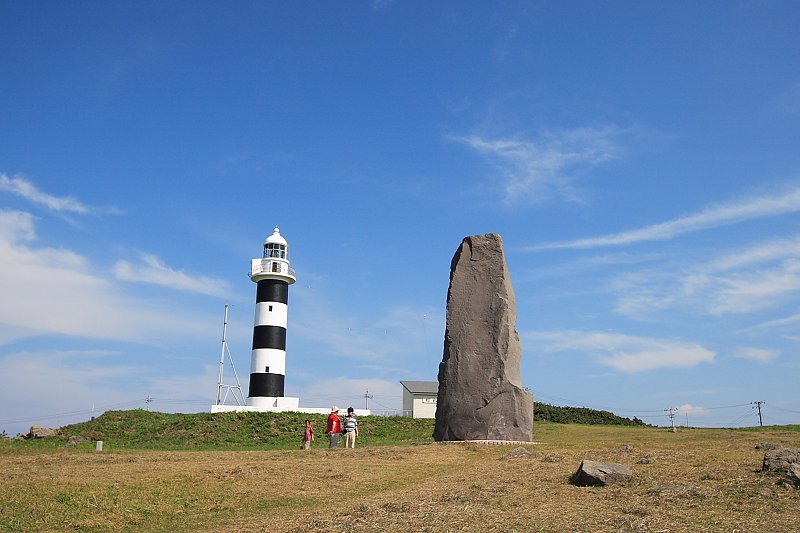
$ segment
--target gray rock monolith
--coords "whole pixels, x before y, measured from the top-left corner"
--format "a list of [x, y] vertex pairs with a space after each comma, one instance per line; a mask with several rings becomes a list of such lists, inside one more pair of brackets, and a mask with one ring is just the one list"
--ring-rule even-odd
[[494, 440], [531, 441], [533, 429], [533, 395], [523, 387], [520, 373], [521, 347], [516, 327], [516, 301], [505, 258], [502, 238], [497, 233], [465, 237], [451, 261], [450, 283], [447, 299], [447, 315], [443, 359], [439, 367], [439, 383], [434, 435], [436, 441]]

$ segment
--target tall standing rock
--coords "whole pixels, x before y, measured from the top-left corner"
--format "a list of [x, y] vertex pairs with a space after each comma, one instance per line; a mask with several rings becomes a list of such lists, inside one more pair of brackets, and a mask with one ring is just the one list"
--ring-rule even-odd
[[439, 383], [434, 436], [435, 441], [472, 440], [505, 440], [528, 441], [532, 440], [533, 412], [533, 395], [523, 388], [520, 373], [521, 347], [516, 329], [516, 306], [514, 293], [505, 259], [502, 238], [496, 233], [466, 237], [452, 259], [447, 304], [447, 316], [443, 359], [439, 367]]

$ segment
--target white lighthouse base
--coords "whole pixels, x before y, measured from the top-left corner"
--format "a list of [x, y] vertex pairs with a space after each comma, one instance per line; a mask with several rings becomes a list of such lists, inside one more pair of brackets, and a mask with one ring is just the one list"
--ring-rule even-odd
[[[328, 414], [331, 412], [329, 407], [322, 407], [318, 408], [310, 407], [299, 407], [299, 397], [249, 397], [245, 400], [247, 405], [227, 405], [217, 404], [211, 406], [211, 413], [236, 412], [295, 412], [311, 414]], [[364, 409], [355, 409], [356, 416], [371, 416], [371, 410]]]
[[263, 408], [276, 409], [279, 411], [287, 411], [299, 409], [299, 397], [247, 397], [245, 402], [247, 406]]

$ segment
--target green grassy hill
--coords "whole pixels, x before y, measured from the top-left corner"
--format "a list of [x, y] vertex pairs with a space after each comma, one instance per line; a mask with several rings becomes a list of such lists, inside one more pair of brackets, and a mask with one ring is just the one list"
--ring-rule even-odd
[[[109, 447], [137, 449], [291, 449], [300, 446], [306, 417], [313, 421], [319, 446], [325, 439], [324, 430], [327, 416], [295, 413], [211, 413], [171, 414], [141, 410], [108, 411], [94, 420], [62, 427], [58, 438], [41, 440], [35, 445], [44, 447], [63, 445], [71, 435], [85, 437], [84, 447], [94, 446], [94, 441], [101, 440]], [[361, 443], [372, 445], [417, 444], [432, 442], [433, 419], [414, 419], [407, 417], [389, 417], [370, 416], [359, 418]], [[607, 411], [600, 411], [587, 408], [561, 407], [538, 403], [535, 407], [535, 421], [539, 424], [545, 422], [607, 425], [644, 426], [642, 420], [622, 418]]]
[[[59, 440], [65, 440], [72, 436], [83, 436], [94, 446], [94, 441], [101, 440], [107, 445], [115, 448], [192, 449], [231, 448], [236, 449], [291, 449], [300, 447], [306, 419], [313, 420], [318, 447], [326, 438], [324, 434], [327, 415], [312, 415], [297, 413], [213, 413], [171, 414], [138, 410], [124, 411], [109, 411], [91, 421], [61, 427]], [[406, 417], [359, 417], [361, 443], [374, 445], [405, 444], [432, 442], [433, 420], [414, 419]]]

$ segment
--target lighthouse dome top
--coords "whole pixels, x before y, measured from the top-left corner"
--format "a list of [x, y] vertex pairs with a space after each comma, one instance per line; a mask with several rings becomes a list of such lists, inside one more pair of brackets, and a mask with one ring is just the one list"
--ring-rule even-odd
[[288, 244], [286, 240], [280, 233], [279, 228], [280, 227], [276, 226], [272, 235], [271, 235], [265, 240], [265, 244], [281, 244], [285, 246]]
[[257, 282], [267, 279], [277, 280], [281, 280], [291, 284], [296, 281], [294, 269], [290, 265], [288, 254], [288, 247], [286, 239], [280, 235], [280, 229], [276, 226], [273, 233], [265, 241], [263, 247], [263, 258], [252, 259], [250, 275], [252, 281]]

